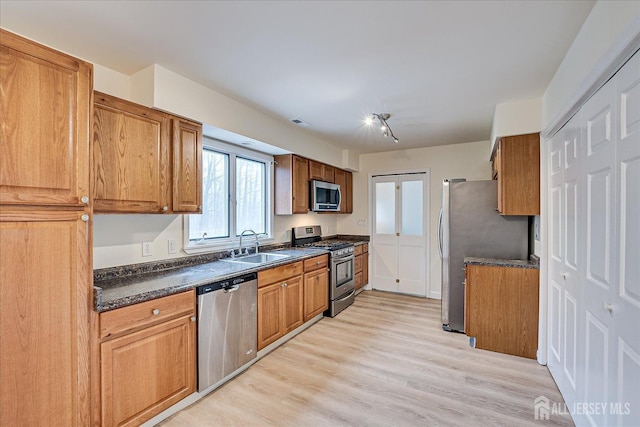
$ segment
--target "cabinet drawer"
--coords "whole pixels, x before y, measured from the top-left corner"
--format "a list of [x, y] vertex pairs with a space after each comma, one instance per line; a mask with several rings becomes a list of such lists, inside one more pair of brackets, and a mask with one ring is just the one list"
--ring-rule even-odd
[[362, 272], [363, 266], [363, 255], [359, 255], [355, 257], [354, 262], [354, 271], [355, 273]]
[[292, 263], [258, 272], [258, 287], [263, 287], [276, 282], [288, 279], [294, 276], [301, 275], [303, 272], [303, 261]]
[[356, 245], [354, 248], [354, 256], [357, 256], [362, 254], [363, 252], [363, 245]]
[[100, 338], [104, 339], [162, 322], [166, 321], [179, 316], [188, 314], [195, 315], [195, 298], [194, 291], [189, 291], [125, 307], [106, 312], [100, 314]]
[[323, 268], [328, 268], [328, 255], [324, 255], [316, 257], [310, 259], [304, 260], [304, 271], [307, 272]]

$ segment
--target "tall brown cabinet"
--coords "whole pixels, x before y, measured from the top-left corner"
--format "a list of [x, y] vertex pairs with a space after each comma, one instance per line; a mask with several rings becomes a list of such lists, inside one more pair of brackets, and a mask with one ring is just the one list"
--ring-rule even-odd
[[92, 103], [92, 65], [0, 29], [0, 405], [0, 425], [46, 425], [85, 426], [90, 424], [90, 337], [92, 289], [91, 260], [90, 122]]

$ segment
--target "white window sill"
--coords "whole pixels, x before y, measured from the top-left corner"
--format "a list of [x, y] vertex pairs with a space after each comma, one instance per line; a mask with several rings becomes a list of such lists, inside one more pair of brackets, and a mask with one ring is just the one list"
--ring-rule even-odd
[[[230, 251], [233, 249], [238, 249], [239, 245], [239, 240], [233, 241], [228, 240], [223, 242], [207, 242], [199, 244], [193, 243], [184, 246], [183, 250], [185, 253], [190, 255], [195, 254], [201, 254], [205, 253], [225, 251], [225, 250]], [[275, 239], [272, 237], [267, 238], [259, 238], [259, 246], [269, 245], [275, 243]], [[255, 243], [255, 239], [243, 239], [243, 247], [246, 248], [254, 247]]]

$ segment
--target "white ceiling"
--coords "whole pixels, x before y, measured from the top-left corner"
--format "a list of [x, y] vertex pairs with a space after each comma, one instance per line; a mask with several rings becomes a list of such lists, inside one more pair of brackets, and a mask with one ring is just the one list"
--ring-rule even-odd
[[[155, 1], [0, 1], [0, 26], [128, 75], [155, 63], [287, 121], [298, 117], [310, 125], [306, 129], [342, 146], [365, 152], [489, 140], [495, 104], [541, 97], [595, 2], [591, 1]], [[401, 144], [396, 145], [361, 124], [365, 114], [373, 112], [391, 112], [389, 123]]]

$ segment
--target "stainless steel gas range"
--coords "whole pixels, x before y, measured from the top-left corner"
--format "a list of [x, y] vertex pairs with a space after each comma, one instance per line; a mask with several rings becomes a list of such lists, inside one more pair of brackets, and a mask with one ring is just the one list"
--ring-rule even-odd
[[354, 302], [355, 298], [354, 261], [354, 243], [347, 241], [334, 239], [322, 240], [321, 235], [321, 227], [318, 225], [311, 226], [295, 227], [292, 230], [292, 246], [316, 247], [328, 250], [330, 255], [329, 308], [325, 313], [326, 316], [334, 317]]

